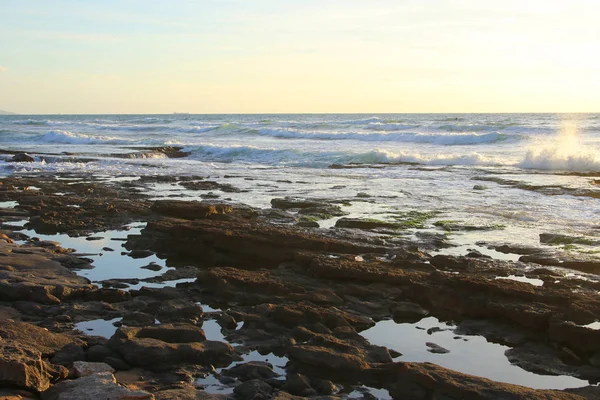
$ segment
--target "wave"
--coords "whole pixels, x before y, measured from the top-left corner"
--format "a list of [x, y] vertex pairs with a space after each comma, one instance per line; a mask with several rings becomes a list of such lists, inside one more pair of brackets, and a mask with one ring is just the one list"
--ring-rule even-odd
[[490, 166], [503, 164], [499, 160], [476, 153], [464, 154], [444, 154], [426, 155], [418, 153], [398, 152], [392, 152], [380, 149], [369, 152], [350, 156], [347, 163], [370, 164], [410, 163], [426, 165], [444, 165], [449, 166], [454, 165], [477, 166]]
[[443, 145], [466, 145], [491, 143], [508, 140], [510, 138], [519, 140], [520, 136], [512, 135], [507, 135], [497, 132], [482, 134], [471, 133], [467, 134], [425, 134], [412, 132], [392, 133], [359, 133], [355, 132], [341, 133], [319, 132], [312, 132], [283, 129], [273, 129], [264, 128], [253, 130], [246, 130], [250, 133], [278, 138], [295, 139], [328, 140], [351, 140], [371, 142], [378, 142], [387, 141], [398, 142], [421, 143]]
[[47, 120], [43, 120], [28, 119], [24, 120], [17, 120], [12, 122], [13, 124], [18, 125], [27, 125], [40, 126], [44, 126], [52, 124], [53, 121]]
[[517, 166], [527, 169], [534, 169], [554, 171], [589, 172], [600, 172], [600, 153], [592, 151], [565, 152], [559, 148], [555, 147], [547, 147], [540, 149], [532, 149], [528, 150], [522, 161]]
[[486, 166], [499, 164], [498, 160], [474, 153], [464, 155], [456, 154], [447, 154], [425, 155], [417, 153], [397, 152], [397, 153], [379, 149], [367, 152], [321, 151], [304, 151], [289, 149], [281, 149], [263, 148], [252, 146], [229, 146], [205, 145], [204, 146], [188, 147], [182, 150], [191, 151], [194, 159], [203, 161], [228, 163], [237, 162], [247, 162], [271, 165], [282, 165], [312, 167], [322, 167], [334, 164], [392, 164], [405, 163], [431, 165], [482, 165]]
[[36, 140], [41, 143], [60, 144], [131, 144], [132, 140], [120, 139], [115, 137], [105, 136], [88, 135], [80, 133], [75, 133], [67, 131], [56, 130], [52, 130], [41, 136]]

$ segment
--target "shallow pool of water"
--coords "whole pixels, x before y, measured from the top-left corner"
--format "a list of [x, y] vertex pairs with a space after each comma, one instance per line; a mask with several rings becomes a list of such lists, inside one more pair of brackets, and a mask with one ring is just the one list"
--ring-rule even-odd
[[[390, 320], [380, 321], [373, 327], [360, 333], [373, 344], [384, 346], [401, 352], [402, 356], [396, 359], [397, 361], [416, 362], [430, 362], [460, 372], [508, 383], [521, 385], [539, 389], [561, 389], [587, 386], [589, 382], [569, 376], [553, 376], [537, 375], [510, 364], [504, 353], [510, 347], [488, 342], [483, 336], [472, 336], [458, 335], [454, 333], [455, 326], [449, 325], [439, 321], [433, 317], [427, 317], [416, 323], [396, 323]], [[435, 354], [428, 351], [427, 342], [432, 342], [450, 351], [445, 354]], [[430, 328], [439, 328], [440, 331], [428, 333]]]

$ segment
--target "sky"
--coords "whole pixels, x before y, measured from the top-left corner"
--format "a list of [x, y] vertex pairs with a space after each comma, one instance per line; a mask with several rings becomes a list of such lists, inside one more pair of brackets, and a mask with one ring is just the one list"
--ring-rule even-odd
[[181, 0], [0, 0], [0, 109], [20, 113], [257, 113], [515, 112], [600, 112], [600, 1], [590, 0]]

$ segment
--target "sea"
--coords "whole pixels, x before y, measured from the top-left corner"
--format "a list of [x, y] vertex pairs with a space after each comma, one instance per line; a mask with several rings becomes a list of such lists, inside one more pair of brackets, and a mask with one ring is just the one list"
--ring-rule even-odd
[[[107, 180], [132, 180], [144, 175], [193, 175], [232, 185], [240, 190], [235, 192], [212, 191], [212, 197], [267, 209], [272, 199], [281, 197], [316, 198], [343, 204], [348, 217], [388, 220], [412, 212], [429, 213], [430, 218], [419, 228], [404, 230], [397, 234], [411, 236], [422, 230], [443, 235], [457, 247], [445, 251], [466, 252], [472, 248], [487, 251], [489, 244], [507, 243], [530, 246], [549, 246], [540, 242], [540, 233], [553, 233], [588, 239], [576, 245], [562, 243], [565, 251], [594, 254], [598, 248], [587, 244], [600, 239], [600, 114], [314, 114], [232, 115], [169, 114], [163, 115], [0, 115], [0, 150], [27, 151], [36, 157], [33, 163], [10, 163], [11, 154], [0, 154], [0, 174], [63, 173], [84, 173]], [[149, 190], [154, 198], [203, 199], [203, 193], [170, 184], [157, 184]], [[164, 152], [148, 151], [148, 147], [175, 146], [188, 153], [185, 157], [170, 158]], [[320, 229], [330, 229], [336, 224], [333, 219], [319, 221]], [[474, 229], [448, 229], [449, 226], [469, 227]]]

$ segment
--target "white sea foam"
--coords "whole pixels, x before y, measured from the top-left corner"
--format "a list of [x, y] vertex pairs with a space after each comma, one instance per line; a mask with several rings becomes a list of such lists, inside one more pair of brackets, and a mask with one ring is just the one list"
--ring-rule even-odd
[[203, 146], [189, 147], [183, 150], [192, 152], [195, 159], [206, 161], [231, 163], [229, 162], [252, 162], [270, 165], [282, 164], [321, 167], [333, 164], [379, 164], [410, 163], [430, 165], [498, 165], [499, 161], [493, 158], [486, 157], [477, 153], [463, 154], [441, 154], [429, 155], [405, 152], [393, 152], [385, 150], [377, 150], [365, 152], [339, 151], [304, 151], [287, 149], [264, 148], [253, 146], [221, 146], [212, 144]]
[[114, 137], [106, 136], [90, 135], [79, 133], [75, 133], [67, 131], [55, 130], [51, 130], [37, 139], [38, 142], [43, 143], [70, 144], [129, 144], [133, 142], [131, 140], [121, 139]]
[[578, 127], [576, 121], [569, 120], [563, 122], [561, 129], [554, 137], [543, 140], [538, 140], [535, 146], [529, 148], [519, 166], [523, 168], [534, 169], [585, 172], [600, 172], [600, 150], [588, 145], [582, 141], [582, 137], [578, 134]]

